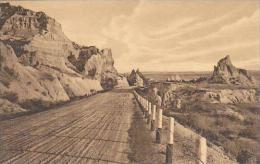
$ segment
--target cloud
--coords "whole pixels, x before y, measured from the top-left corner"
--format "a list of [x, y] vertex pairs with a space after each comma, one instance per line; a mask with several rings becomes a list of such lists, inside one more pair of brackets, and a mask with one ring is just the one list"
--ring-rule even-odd
[[142, 70], [147, 71], [199, 71], [212, 70], [213, 66], [219, 59], [228, 54], [230, 55], [236, 66], [248, 69], [260, 68], [259, 50], [260, 48], [259, 38], [260, 34], [259, 29], [260, 20], [259, 5], [259, 1], [236, 1], [232, 0], [226, 1], [204, 1], [200, 0], [192, 1], [161, 1], [153, 0], [147, 1], [143, 0], [139, 1], [90, 1], [79, 1], [75, 2], [69, 1], [57, 1], [51, 3], [47, 1], [35, 2], [13, 2], [15, 3], [27, 6], [32, 9], [42, 10], [59, 21], [62, 25], [65, 33], [74, 41], [87, 45], [95, 45], [101, 48], [108, 47], [112, 48], [114, 58], [117, 69], [121, 72], [125, 72], [138, 67]]
[[[232, 1], [229, 3], [225, 2], [215, 3], [202, 2], [198, 6], [194, 3], [189, 3], [185, 2], [181, 3], [177, 2], [161, 2], [141, 1], [129, 16], [122, 15], [115, 17], [111, 20], [110, 25], [105, 28], [104, 35], [122, 42], [127, 47], [122, 55], [126, 57], [119, 58], [121, 63], [127, 62], [129, 71], [133, 67], [139, 67], [144, 70], [165, 70], [169, 71], [174, 70], [180, 71], [193, 70], [210, 70], [215, 61], [227, 54], [231, 55], [235, 60], [240, 59], [239, 55], [242, 55], [246, 64], [241, 64], [244, 62], [235, 62], [240, 66], [244, 66], [251, 69], [254, 64], [252, 58], [260, 62], [257, 52], [259, 52], [259, 8], [253, 2], [249, 3], [236, 3]], [[196, 66], [203, 65], [199, 67], [191, 67], [191, 63]], [[245, 53], [247, 51], [252, 53], [243, 54], [239, 52]], [[166, 62], [167, 66], [163, 66]]]

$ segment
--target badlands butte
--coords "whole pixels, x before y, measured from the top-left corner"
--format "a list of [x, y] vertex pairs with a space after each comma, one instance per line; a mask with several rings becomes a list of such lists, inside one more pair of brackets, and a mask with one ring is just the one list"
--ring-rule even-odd
[[[162, 106], [164, 115], [174, 117], [176, 121], [202, 135], [211, 143], [218, 147], [222, 155], [210, 154], [207, 159], [211, 163], [218, 163], [217, 159], [225, 163], [255, 163], [260, 154], [259, 134], [258, 130], [260, 118], [259, 105], [259, 73], [238, 68], [231, 63], [232, 54], [226, 56], [219, 60], [210, 73], [153, 73], [142, 72], [138, 69], [126, 74], [119, 74], [115, 67], [111, 49], [101, 49], [97, 47], [80, 45], [68, 39], [62, 30], [61, 25], [54, 19], [41, 12], [35, 12], [20, 6], [13, 6], [8, 3], [0, 3], [0, 122], [0, 132], [12, 132], [18, 135], [5, 134], [0, 141], [6, 148], [20, 146], [26, 151], [22, 153], [15, 150], [16, 154], [0, 152], [0, 157], [10, 163], [23, 162], [29, 159], [33, 162], [37, 162], [38, 157], [47, 161], [59, 161], [60, 155], [64, 155], [64, 162], [72, 160], [103, 160], [107, 162], [113, 159], [132, 162], [145, 161], [150, 164], [156, 159], [150, 158], [151, 148], [142, 147], [142, 143], [151, 140], [142, 126], [138, 129], [140, 121], [136, 123], [131, 121], [132, 116], [141, 117], [140, 110], [132, 94], [133, 89], [153, 103]], [[94, 142], [92, 147], [87, 143], [80, 144], [72, 139], [85, 135], [91, 138], [99, 138], [106, 137], [102, 142], [113, 139], [114, 132], [107, 131], [108, 127], [117, 131], [116, 139], [125, 139], [121, 142], [116, 140], [110, 147], [124, 149], [123, 142], [133, 150], [147, 155], [128, 155], [124, 152], [119, 155], [114, 155], [109, 146]], [[180, 156], [173, 159], [188, 159], [187, 150], [191, 145], [182, 145], [178, 142], [176, 151]], [[46, 110], [56, 105], [71, 101], [77, 98], [84, 98], [62, 106], [56, 110]], [[160, 163], [164, 160], [161, 153], [153, 153], [157, 160], [155, 163]], [[50, 137], [42, 136], [46, 129], [56, 135]], [[66, 136], [68, 132], [75, 136], [61, 140], [56, 138]], [[51, 150], [52, 144], [62, 142], [59, 148]], [[115, 125], [115, 121], [126, 121], [126, 123], [119, 126]], [[85, 131], [84, 126], [90, 128], [101, 127], [92, 131]], [[130, 136], [132, 145], [127, 145], [129, 141], [129, 133], [135, 133]], [[71, 148], [64, 148], [63, 145], [77, 145]], [[39, 135], [37, 136], [25, 136], [24, 133]], [[129, 127], [126, 134], [122, 132]], [[20, 129], [19, 133], [13, 129]], [[38, 142], [47, 144], [42, 146]], [[25, 114], [37, 112], [31, 115]], [[19, 138], [20, 132], [23, 138]], [[72, 128], [69, 123], [76, 127]], [[95, 147], [96, 151], [90, 148]]]
[[12, 6], [8, 3], [1, 3], [0, 6], [0, 79], [0, 101], [1, 107], [0, 114], [15, 113], [25, 111], [40, 107], [47, 107], [52, 104], [68, 101], [75, 97], [89, 95], [98, 91], [111, 88], [117, 84], [118, 73], [114, 66], [114, 61], [112, 55], [111, 49], [99, 49], [94, 46], [82, 46], [69, 40], [62, 31], [61, 25], [55, 20], [42, 12], [35, 12], [19, 6]]

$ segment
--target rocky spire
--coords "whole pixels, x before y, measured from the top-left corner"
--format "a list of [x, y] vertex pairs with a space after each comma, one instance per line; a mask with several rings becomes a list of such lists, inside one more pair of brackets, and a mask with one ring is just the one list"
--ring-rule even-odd
[[254, 84], [254, 82], [253, 78], [249, 75], [248, 71], [244, 69], [236, 68], [232, 63], [229, 55], [226, 56], [218, 61], [217, 66], [214, 66], [214, 69], [212, 77], [210, 78], [210, 82], [217, 83], [222, 83], [238, 85], [250, 85]]
[[128, 79], [127, 77], [129, 85], [136, 86], [143, 86], [145, 85], [147, 80], [146, 79], [143, 74], [139, 71], [139, 70], [138, 68], [135, 72], [134, 68], [131, 73], [128, 77]]

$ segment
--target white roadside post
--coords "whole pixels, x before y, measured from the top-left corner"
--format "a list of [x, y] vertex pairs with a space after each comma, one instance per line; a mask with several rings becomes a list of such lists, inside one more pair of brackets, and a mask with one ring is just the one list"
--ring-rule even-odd
[[142, 96], [140, 96], [140, 102], [142, 111], [143, 109], [142, 106], [143, 108]]
[[197, 163], [200, 164], [206, 164], [207, 162], [207, 142], [205, 138], [201, 136], [200, 136], [198, 140], [198, 148], [197, 152], [198, 156], [198, 159]]
[[145, 118], [148, 119], [148, 115], [149, 101], [147, 100], [145, 100], [146, 104], [145, 111]]
[[143, 98], [143, 111], [144, 119], [146, 117], [145, 112], [146, 108], [145, 110], [146, 106], [146, 101], [144, 97]]
[[151, 102], [148, 101], [148, 113], [147, 124], [150, 124], [151, 120], [151, 105], [152, 107]]
[[173, 151], [174, 135], [174, 119], [173, 117], [169, 117], [169, 130], [167, 134], [168, 139], [167, 137], [166, 155], [166, 164], [172, 164], [173, 155]]
[[156, 143], [160, 144], [161, 143], [162, 133], [162, 110], [163, 109], [159, 108], [158, 113], [158, 121], [156, 133]]
[[155, 130], [155, 126], [156, 112], [156, 105], [153, 105], [152, 108], [152, 113], [151, 126], [151, 131], [154, 131]]
[[143, 116], [145, 119], [145, 98], [142, 97], [142, 106]]

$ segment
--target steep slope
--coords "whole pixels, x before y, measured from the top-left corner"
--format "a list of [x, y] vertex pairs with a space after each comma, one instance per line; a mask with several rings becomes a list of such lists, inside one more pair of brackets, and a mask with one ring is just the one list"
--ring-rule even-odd
[[0, 97], [6, 97], [6, 95], [16, 95], [17, 98], [11, 102], [22, 104], [27, 103], [31, 101], [55, 103], [68, 100], [73, 97], [87, 95], [92, 92], [113, 87], [116, 83], [117, 76], [117, 72], [114, 66], [114, 61], [110, 49], [99, 50], [93, 46], [88, 47], [79, 45], [69, 40], [62, 31], [61, 25], [55, 20], [49, 17], [43, 12], [35, 12], [21, 7], [12, 6], [8, 3], [0, 3]]

